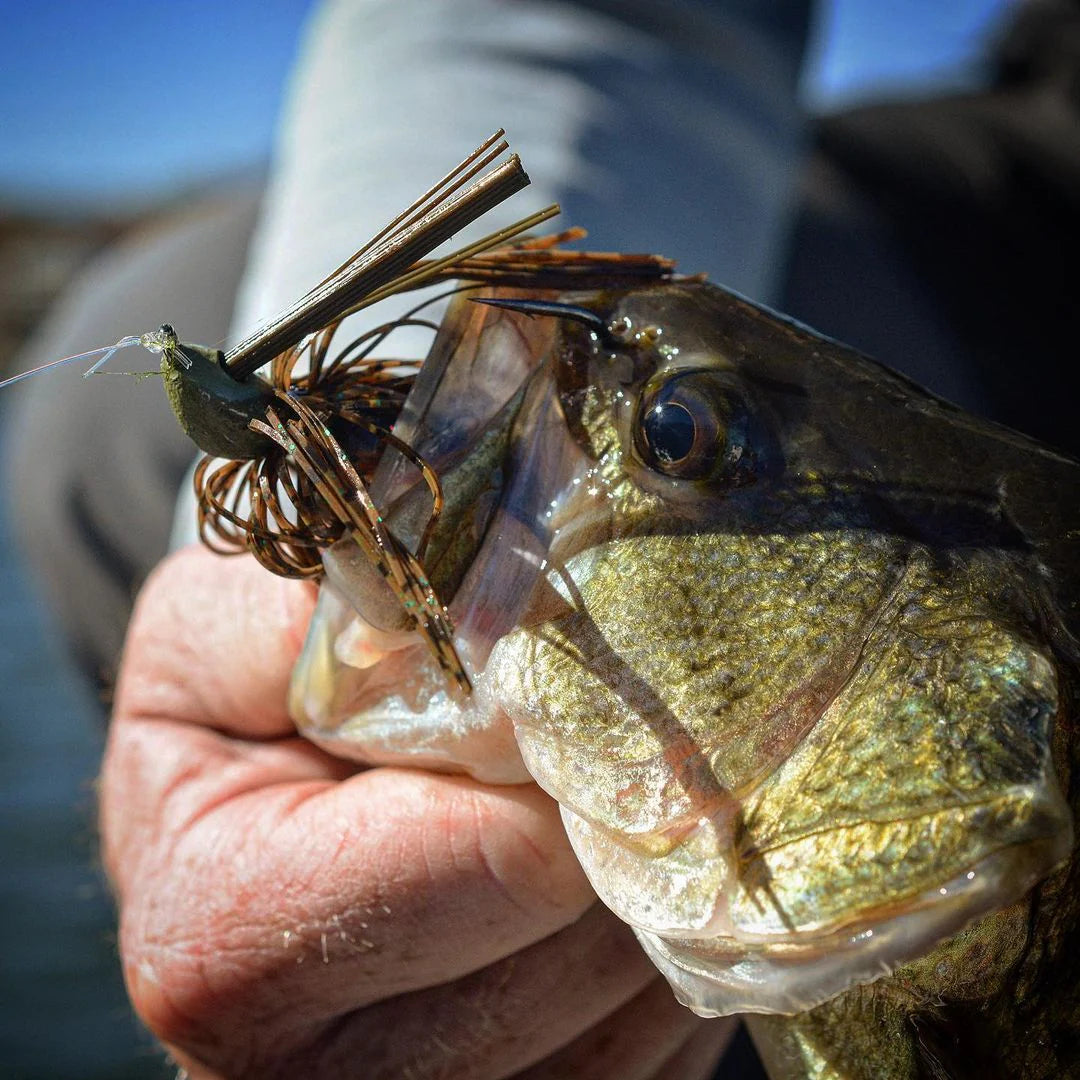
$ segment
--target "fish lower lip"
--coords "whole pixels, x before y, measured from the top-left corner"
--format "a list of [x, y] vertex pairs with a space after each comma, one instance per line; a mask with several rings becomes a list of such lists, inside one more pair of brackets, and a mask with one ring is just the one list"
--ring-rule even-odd
[[681, 1002], [703, 1017], [749, 1012], [789, 1015], [812, 1009], [857, 984], [867, 984], [891, 973], [898, 966], [921, 957], [977, 919], [1015, 903], [1045, 874], [1047, 865], [1068, 854], [1057, 850], [1061, 845], [1049, 840], [1019, 850], [995, 852], [952, 880], [931, 889], [892, 915], [820, 934], [803, 934], [765, 945], [746, 945], [732, 938], [717, 938], [709, 942], [712, 955], [702, 953], [703, 941], [672, 940], [638, 929], [634, 930], [646, 952], [668, 978]]

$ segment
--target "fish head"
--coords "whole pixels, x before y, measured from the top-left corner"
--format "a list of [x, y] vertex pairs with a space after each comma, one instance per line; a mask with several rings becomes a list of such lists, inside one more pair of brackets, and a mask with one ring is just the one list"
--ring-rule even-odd
[[[630, 924], [684, 1002], [703, 1014], [803, 1011], [929, 950], [979, 917], [1017, 902], [1071, 852], [1073, 827], [1061, 783], [1066, 771], [1063, 665], [1070, 639], [1037, 546], [1005, 508], [1004, 487], [1022, 477], [1034, 444], [964, 415], [872, 361], [711, 285], [686, 283], [568, 298], [600, 316], [605, 333], [574, 322], [458, 310], [450, 321], [477, 320], [467, 341], [499, 340], [498, 388], [468, 421], [458, 415], [478, 367], [457, 347], [412, 434], [421, 453], [445, 460], [447, 477], [466, 462], [464, 497], [428, 571], [449, 584], [457, 644], [472, 677], [473, 694], [457, 701], [420, 646], [349, 598], [348, 574], [325, 594], [293, 687], [293, 713], [309, 734], [370, 761], [414, 761], [508, 783], [532, 777], [559, 802], [570, 840], [601, 899]], [[388, 463], [376, 486], [415, 543], [417, 486], [404, 483], [405, 465]]]

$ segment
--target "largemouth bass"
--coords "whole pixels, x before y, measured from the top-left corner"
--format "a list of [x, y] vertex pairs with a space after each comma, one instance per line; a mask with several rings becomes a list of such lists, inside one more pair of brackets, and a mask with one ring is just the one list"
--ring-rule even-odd
[[[568, 835], [599, 896], [632, 927], [681, 1000], [703, 1016], [744, 1012], [772, 1077], [1080, 1077], [1080, 906], [1072, 820], [1076, 810], [1080, 464], [1023, 436], [968, 415], [856, 352], [709, 284], [695, 282], [561, 297], [544, 318], [455, 300], [395, 429], [441, 476], [448, 505], [425, 546], [424, 569], [450, 611], [472, 693], [456, 693], [353, 542], [331, 548], [315, 619], [292, 685], [291, 708], [302, 731], [337, 752], [364, 760], [463, 770], [493, 783], [535, 780], [560, 803]], [[395, 535], [416, 550], [431, 503], [409, 460], [387, 450], [371, 491]]]

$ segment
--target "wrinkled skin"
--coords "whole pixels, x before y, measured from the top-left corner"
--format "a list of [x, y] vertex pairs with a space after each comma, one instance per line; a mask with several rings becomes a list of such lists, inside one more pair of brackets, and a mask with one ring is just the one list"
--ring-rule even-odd
[[[428, 571], [446, 587], [476, 691], [464, 705], [451, 702], [419, 648], [381, 632], [370, 581], [326, 590], [291, 693], [300, 728], [337, 750], [372, 761], [410, 760], [508, 783], [532, 776], [559, 801], [568, 835], [597, 892], [636, 932], [681, 999], [703, 1015], [760, 1012], [751, 1025], [773, 1077], [1080, 1076], [1078, 897], [1072, 821], [1077, 807], [1075, 718], [1080, 466], [1018, 435], [967, 416], [870, 361], [709, 285], [687, 283], [610, 296], [576, 297], [610, 324], [617, 340], [602, 342], [571, 322], [558, 328], [458, 312], [440, 347], [453, 358], [445, 377], [460, 405], [462, 341], [484, 358], [484, 334], [521, 341], [488, 414], [509, 432], [502, 441], [466, 414], [453, 446], [437, 446], [438, 402], [412, 421], [414, 444], [440, 461], [450, 487], [468, 461], [458, 500], [471, 508]], [[389, 463], [378, 487], [402, 536], [416, 529], [415, 499]], [[467, 451], [481, 443], [499, 459], [483, 469]]]
[[419, 770], [358, 768], [300, 739], [283, 708], [288, 674], [304, 636], [314, 599], [307, 584], [270, 576], [251, 559], [229, 559], [195, 546], [166, 559], [142, 590], [130, 628], [100, 785], [103, 855], [120, 907], [119, 946], [132, 1005], [191, 1080], [397, 1078], [707, 1080], [732, 1028], [700, 1020], [678, 1006], [623, 924], [597, 902], [566, 841], [555, 804], [534, 785], [495, 786]]

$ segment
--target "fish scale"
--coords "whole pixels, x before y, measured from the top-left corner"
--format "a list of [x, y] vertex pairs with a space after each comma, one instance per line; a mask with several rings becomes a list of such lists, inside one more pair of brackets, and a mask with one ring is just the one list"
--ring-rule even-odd
[[[704, 1015], [746, 1011], [771, 1077], [798, 1080], [893, 1080], [928, 1075], [1080, 1076], [1078, 886], [1072, 821], [1076, 808], [1077, 604], [1080, 466], [1028, 439], [962, 413], [865, 357], [706, 283], [676, 283], [565, 297], [620, 333], [608, 342], [570, 315], [505, 380], [485, 383], [492, 416], [517, 392], [524, 403], [508, 424], [490, 524], [454, 555], [464, 560], [449, 608], [475, 687], [469, 702], [408, 691], [430, 676], [418, 650], [387, 651], [366, 674], [325, 653], [342, 622], [316, 627], [293, 686], [344, 678], [352, 688], [346, 714], [296, 715], [301, 728], [349, 730], [343, 750], [361, 759], [430, 762], [430, 731], [442, 733], [437, 765], [485, 775], [498, 749], [504, 777], [521, 767], [560, 802], [568, 836], [601, 898], [629, 923], [680, 999]], [[671, 475], [648, 457], [641, 426], [654, 387], [678, 378], [697, 395], [683, 399], [712, 438], [743, 439], [736, 453], [704, 453], [701, 475]], [[451, 355], [446, 396], [436, 391], [413, 426], [414, 450], [425, 455], [471, 391]], [[445, 323], [461, 341], [465, 302], [450, 306]], [[491, 430], [481, 421], [469, 438], [491, 446]], [[502, 308], [484, 318], [524, 320]]]

